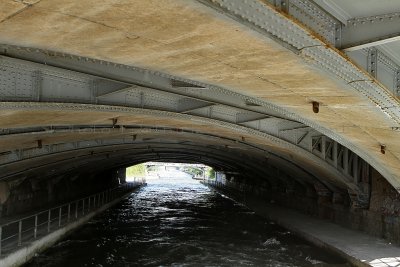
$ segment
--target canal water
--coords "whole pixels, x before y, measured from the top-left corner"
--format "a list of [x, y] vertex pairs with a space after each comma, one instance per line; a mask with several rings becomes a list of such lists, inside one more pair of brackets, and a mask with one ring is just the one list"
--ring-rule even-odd
[[134, 193], [122, 202], [93, 219], [86, 225], [42, 254], [37, 255], [27, 266], [74, 266], [241, 266], [327, 266], [350, 266], [342, 259], [312, 245], [297, 237], [289, 231], [257, 215], [242, 205], [222, 195], [218, 194], [196, 181], [186, 177], [181, 172], [168, 172], [165, 176], [148, 182], [147, 186]]

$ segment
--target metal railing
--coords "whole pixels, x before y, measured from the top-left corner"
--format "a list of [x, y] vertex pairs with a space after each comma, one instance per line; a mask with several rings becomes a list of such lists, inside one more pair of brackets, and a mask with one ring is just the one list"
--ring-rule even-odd
[[46, 235], [67, 225], [72, 222], [76, 221], [92, 211], [116, 199], [140, 185], [144, 184], [144, 181], [135, 181], [130, 183], [126, 183], [118, 187], [104, 191], [55, 207], [9, 222], [0, 225], [0, 258], [16, 249], [28, 244]]
[[241, 183], [240, 184], [227, 181], [222, 182], [214, 180], [207, 179], [202, 182], [205, 184], [207, 184], [214, 188], [219, 189], [231, 196], [241, 201], [245, 201], [247, 195], [256, 196], [265, 196], [269, 194], [268, 191], [263, 188], [258, 186]]

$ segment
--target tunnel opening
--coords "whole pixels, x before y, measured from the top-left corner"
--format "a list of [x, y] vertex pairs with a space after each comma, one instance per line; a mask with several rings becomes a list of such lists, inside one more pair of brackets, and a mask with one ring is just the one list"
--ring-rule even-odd
[[180, 177], [179, 173], [185, 173], [184, 178], [189, 178], [200, 181], [216, 179], [216, 174], [215, 170], [211, 167], [203, 164], [193, 163], [171, 162], [156, 161], [154, 162], [147, 162], [134, 165], [126, 168], [126, 182], [136, 181], [141, 179], [145, 179], [147, 183], [151, 183], [152, 181], [165, 179], [177, 177]]

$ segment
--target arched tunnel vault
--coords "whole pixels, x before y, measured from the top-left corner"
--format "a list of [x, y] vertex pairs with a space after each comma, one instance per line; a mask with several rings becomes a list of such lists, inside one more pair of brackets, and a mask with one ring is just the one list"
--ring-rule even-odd
[[[8, 102], [3, 104], [4, 114], [1, 120], [4, 126], [8, 122], [19, 128], [12, 128], [0, 138], [3, 149], [14, 149], [2, 155], [3, 170], [2, 175], [4, 179], [23, 179], [31, 177], [52, 178], [60, 176], [64, 173], [83, 172], [87, 171], [93, 173], [128, 166], [136, 162], [161, 159], [191, 160], [208, 164], [226, 171], [234, 171], [240, 173], [250, 181], [255, 179], [259, 181], [264, 179], [273, 185], [278, 181], [285, 186], [290, 185], [294, 181], [312, 187], [316, 185], [339, 195], [346, 195], [348, 191], [357, 196], [355, 206], [366, 206], [365, 200], [369, 193], [360, 189], [359, 177], [362, 173], [357, 172], [354, 179], [348, 169], [340, 169], [338, 163], [327, 158], [323, 159], [316, 147], [322, 140], [321, 134], [307, 137], [302, 133], [305, 148], [267, 133], [244, 126], [220, 120], [186, 114], [144, 108], [130, 108], [113, 106], [109, 107], [90, 104], [84, 104]], [[39, 117], [42, 123], [29, 119]], [[366, 164], [360, 158], [356, 164]], [[299, 123], [291, 121], [297, 128]], [[67, 118], [69, 125], [63, 125]], [[334, 144], [332, 140], [330, 144], [333, 150]], [[325, 145], [322, 151], [328, 151]], [[305, 149], [311, 144], [310, 150]]]
[[[0, 19], [0, 120], [0, 184], [18, 193], [19, 184], [32, 193], [37, 182], [49, 187], [77, 182], [76, 187], [136, 163], [155, 160], [204, 163], [234, 176], [239, 181], [263, 185], [273, 191], [293, 191], [294, 186], [301, 186], [303, 191], [330, 198], [332, 203], [349, 198], [353, 207], [368, 209], [372, 195], [372, 177], [384, 177], [397, 191], [400, 187], [400, 146], [398, 141], [400, 116], [398, 99], [342, 53], [306, 28], [263, 1], [196, 1], [192, 0], [162, 1], [126, 1], [117, 5], [112, 0], [104, 0], [100, 6], [93, 0], [77, 1], [42, 0], [22, 7]], [[319, 104], [319, 112], [313, 111], [312, 103]], [[253, 13], [249, 18], [242, 5]]]
[[[28, 50], [6, 47], [3, 54], [23, 58], [36, 57], [40, 61], [70, 68], [83, 68], [86, 73], [97, 74], [113, 73], [109, 78], [126, 78], [123, 73], [133, 69], [143, 76], [154, 79], [152, 83], [174, 77], [178, 79], [175, 83], [177, 91], [194, 91], [205, 84], [222, 87], [256, 100], [256, 104], [272, 106], [291, 118], [313, 128], [354, 151], [381, 173], [396, 188], [400, 188], [399, 147], [397, 140], [399, 132], [395, 130], [399, 123], [398, 101], [369, 75], [358, 68], [346, 57], [313, 34], [305, 27], [283, 15], [266, 3], [254, 0], [246, 2], [231, 2], [229, 9], [222, 1], [146, 1], [127, 1], [123, 9], [109, 1], [88, 9], [82, 8], [81, 1], [72, 1], [66, 4], [62, 1], [41, 1], [20, 10], [6, 16], [0, 29], [0, 42], [34, 48], [42, 48], [47, 57], [34, 53], [35, 49]], [[114, 72], [108, 72], [85, 62], [109, 63]], [[311, 108], [312, 100], [321, 103], [320, 113], [314, 114]], [[126, 82], [136, 81], [142, 76], [131, 74]], [[188, 79], [192, 85], [184, 90], [183, 82]], [[112, 20], [110, 16], [125, 17], [129, 20]], [[386, 146], [386, 154], [382, 155], [379, 148], [382, 144]], [[141, 72], [131, 66], [141, 66], [149, 72]], [[244, 10], [254, 14], [254, 18], [248, 17]], [[95, 5], [93, 1], [85, 1], [88, 6]], [[145, 77], [139, 85], [150, 82]], [[46, 101], [58, 100], [50, 95]], [[258, 12], [264, 12], [267, 16], [260, 17]], [[87, 96], [86, 101], [90, 103], [92, 97]], [[69, 102], [73, 102], [73, 96], [68, 96]], [[103, 96], [98, 96], [100, 103]], [[107, 95], [108, 90], [102, 92]]]

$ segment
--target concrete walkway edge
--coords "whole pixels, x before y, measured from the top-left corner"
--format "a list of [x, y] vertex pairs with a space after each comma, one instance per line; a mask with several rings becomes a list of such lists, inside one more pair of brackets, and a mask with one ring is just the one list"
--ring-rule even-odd
[[[375, 267], [387, 267], [400, 266], [400, 247], [393, 245], [387, 241], [367, 234], [360, 231], [351, 230], [325, 220], [320, 219], [306, 215], [297, 211], [273, 204], [271, 204], [257, 198], [247, 196], [243, 199], [237, 201], [243, 204], [258, 214], [284, 227], [308, 241], [320, 247], [325, 248], [343, 257], [355, 266], [360, 267], [370, 266]], [[236, 197], [223, 190], [209, 186], [212, 189], [234, 199]]]
[[368, 266], [379, 267], [400, 266], [400, 248], [391, 244], [384, 240], [366, 234], [361, 232], [348, 229], [324, 220], [317, 219], [283, 207], [264, 203], [251, 199], [243, 203], [258, 214], [271, 220], [299, 235], [305, 239], [320, 247], [326, 248], [337, 253], [345, 258], [351, 263], [356, 266]]

